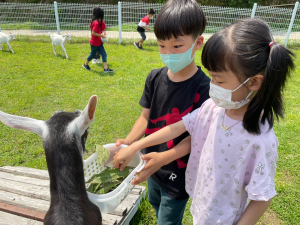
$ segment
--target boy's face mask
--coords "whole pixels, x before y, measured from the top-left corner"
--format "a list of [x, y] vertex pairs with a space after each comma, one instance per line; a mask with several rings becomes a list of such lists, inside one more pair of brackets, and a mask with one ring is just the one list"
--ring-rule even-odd
[[177, 54], [169, 54], [171, 55], [165, 54], [160, 54], [161, 59], [164, 64], [174, 73], [176, 73], [180, 71], [190, 64], [194, 59], [195, 55], [195, 53], [192, 58], [192, 50], [197, 40], [197, 38], [191, 48], [185, 52]]
[[236, 91], [237, 90], [251, 78], [249, 78], [244, 82], [239, 86], [239, 87], [234, 90], [230, 90], [220, 87], [216, 85], [211, 82], [210, 84], [210, 88], [209, 93], [210, 97], [214, 102], [216, 105], [222, 108], [229, 109], [237, 109], [242, 107], [248, 103], [251, 100], [247, 98], [251, 95], [252, 91], [251, 91], [245, 99], [239, 102], [236, 102], [232, 101], [232, 92]]

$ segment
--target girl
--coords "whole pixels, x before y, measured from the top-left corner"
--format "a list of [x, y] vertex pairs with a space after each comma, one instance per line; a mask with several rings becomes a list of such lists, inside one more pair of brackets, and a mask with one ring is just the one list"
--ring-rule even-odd
[[[254, 225], [268, 208], [272, 199], [276, 194], [274, 180], [276, 169], [278, 142], [273, 130], [274, 118], [282, 118], [284, 109], [282, 92], [288, 76], [294, 67], [293, 60], [293, 53], [280, 44], [274, 42], [270, 29], [266, 23], [257, 19], [245, 19], [226, 27], [212, 36], [205, 45], [202, 54], [202, 63], [211, 76], [210, 97], [200, 108], [185, 116], [182, 121], [166, 127], [118, 152], [114, 158], [114, 166], [123, 169], [139, 149], [168, 141], [180, 135], [187, 130], [191, 136], [191, 145], [190, 156], [186, 171], [186, 190], [192, 199], [191, 211], [194, 225], [219, 225], [223, 224]], [[161, 153], [150, 153], [142, 158], [148, 162], [142, 173], [156, 169], [187, 154], [189, 150], [178, 152], [175, 148]], [[132, 183], [140, 183], [147, 175], [142, 175]], [[165, 174], [171, 178], [176, 179], [175, 175]]]
[[141, 36], [141, 39], [133, 44], [139, 49], [143, 49], [142, 46], [143, 43], [146, 39], [145, 30], [151, 31], [150, 27], [149, 29], [148, 27], [149, 23], [149, 20], [153, 18], [155, 14], [155, 11], [152, 9], [150, 9], [149, 13], [140, 21], [137, 27], [137, 30]]
[[91, 48], [91, 52], [87, 59], [87, 61], [83, 64], [83, 68], [87, 70], [91, 70], [88, 64], [95, 56], [97, 51], [98, 52], [99, 52], [102, 57], [102, 60], [104, 68], [104, 72], [107, 73], [115, 71], [107, 67], [107, 55], [102, 43], [101, 38], [105, 38], [106, 36], [106, 30], [105, 32], [106, 26], [104, 20], [103, 22], [104, 15], [104, 11], [99, 7], [95, 7], [93, 10], [93, 14], [92, 19], [90, 23], [91, 33], [91, 38], [90, 42]]

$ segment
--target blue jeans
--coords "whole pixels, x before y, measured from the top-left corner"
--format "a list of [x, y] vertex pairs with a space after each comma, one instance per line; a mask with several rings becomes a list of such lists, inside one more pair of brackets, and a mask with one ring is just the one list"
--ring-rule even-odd
[[150, 203], [154, 208], [156, 212], [157, 222], [158, 225], [182, 225], [182, 221], [184, 212], [188, 199], [180, 200], [173, 199], [168, 196], [165, 191], [163, 191], [157, 183], [150, 177], [147, 181], [148, 187], [148, 199]]
[[89, 56], [87, 57], [87, 61], [91, 61], [94, 57], [95, 59], [95, 57], [97, 50], [102, 57], [102, 62], [107, 62], [107, 55], [102, 43], [100, 46], [95, 46], [91, 45], [91, 52]]

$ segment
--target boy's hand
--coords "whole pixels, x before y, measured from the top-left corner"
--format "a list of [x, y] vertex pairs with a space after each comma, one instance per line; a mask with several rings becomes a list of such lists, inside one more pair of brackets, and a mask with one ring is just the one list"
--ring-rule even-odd
[[128, 146], [130, 147], [123, 148], [119, 150], [113, 158], [114, 159], [113, 162], [114, 168], [120, 168], [120, 171], [122, 171], [132, 159], [137, 151], [131, 146]]
[[116, 146], [121, 146], [119, 145], [124, 144], [129, 146], [131, 143], [129, 143], [129, 141], [125, 139], [118, 139], [116, 142]]
[[146, 161], [146, 164], [144, 168], [140, 172], [135, 174], [136, 175], [140, 173], [140, 176], [139, 176], [134, 180], [132, 182], [133, 185], [136, 185], [147, 180], [151, 175], [157, 171], [163, 166], [165, 165], [165, 161], [163, 157], [163, 153], [152, 152], [152, 153], [147, 154], [142, 156], [141, 158]]

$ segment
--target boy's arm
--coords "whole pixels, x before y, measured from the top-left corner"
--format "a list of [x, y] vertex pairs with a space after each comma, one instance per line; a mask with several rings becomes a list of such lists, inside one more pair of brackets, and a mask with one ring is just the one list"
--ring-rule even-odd
[[145, 26], [142, 26], [142, 28], [147, 29], [145, 30], [151, 31], [151, 29]]
[[141, 140], [135, 142], [128, 147], [122, 149], [118, 151], [114, 157], [114, 159], [113, 163], [115, 168], [120, 168], [121, 172], [123, 170], [132, 159], [135, 153], [142, 149], [146, 147], [157, 145], [163, 143], [164, 143], [177, 137], [186, 131], [185, 125], [184, 124], [182, 120], [169, 126], [167, 126]]
[[122, 144], [130, 145], [134, 142], [141, 139], [144, 135], [146, 130], [150, 112], [150, 109], [144, 107], [140, 116], [136, 121], [130, 132], [125, 139], [120, 139], [116, 141], [116, 146], [118, 146]]
[[260, 218], [268, 208], [270, 206], [272, 199], [271, 199], [267, 201], [255, 201], [251, 200], [250, 202], [243, 213], [237, 225], [254, 225], [258, 222]]
[[[190, 153], [191, 149], [191, 136], [189, 136], [184, 139], [177, 145], [173, 148], [167, 151], [159, 153], [155, 152], [150, 153], [142, 156], [142, 159], [146, 161], [146, 164], [142, 171], [138, 172], [141, 174], [136, 179], [132, 181], [132, 185], [136, 185], [147, 180], [151, 175], [157, 171], [163, 166], [168, 164], [175, 160], [184, 156]], [[138, 173], [134, 174], [137, 175]]]

